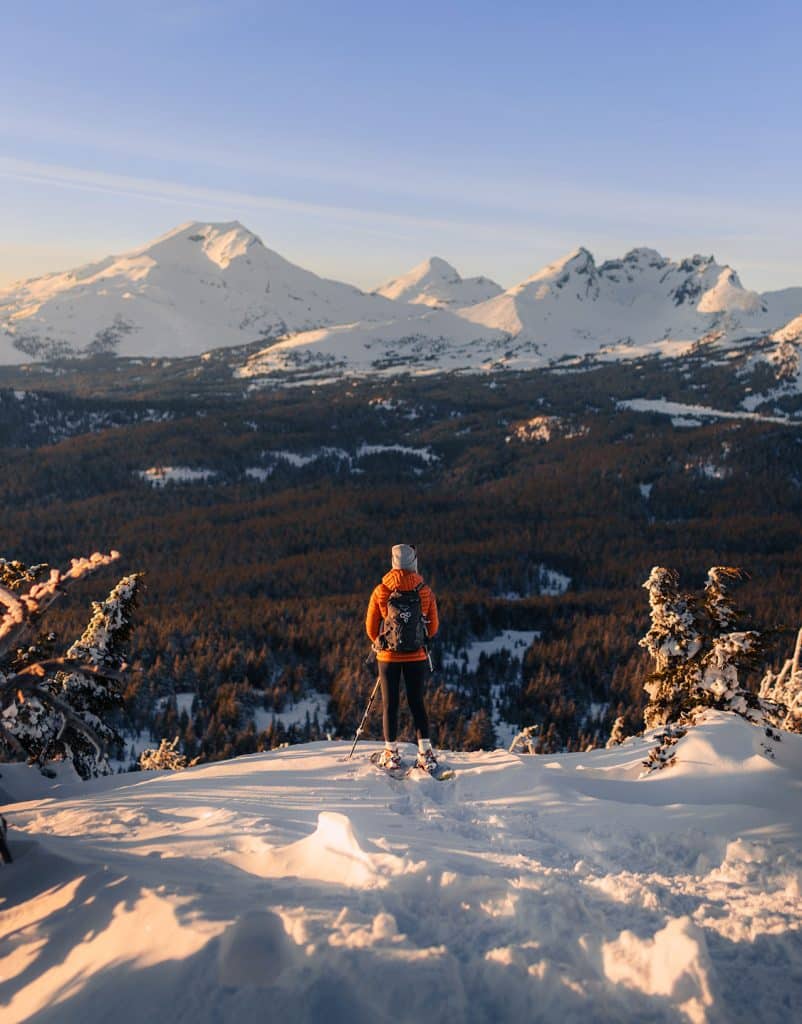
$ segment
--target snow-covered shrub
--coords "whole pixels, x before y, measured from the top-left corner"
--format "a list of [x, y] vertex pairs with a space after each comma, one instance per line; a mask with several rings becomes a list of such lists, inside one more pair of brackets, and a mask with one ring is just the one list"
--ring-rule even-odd
[[655, 734], [656, 746], [650, 750], [647, 758], [643, 763], [647, 769], [652, 770], [665, 768], [673, 763], [676, 755], [676, 743], [687, 734], [687, 727], [694, 723], [690, 720], [687, 725], [669, 724]]
[[536, 753], [536, 741], [535, 736], [539, 727], [538, 725], [530, 725], [519, 731], [513, 739], [508, 749], [510, 753], [516, 753], [520, 749], [525, 752], [531, 754]]
[[181, 770], [187, 767], [187, 757], [176, 749], [179, 742], [179, 735], [170, 742], [163, 738], [157, 750], [149, 749], [142, 752], [139, 759], [139, 769], [144, 770]]
[[122, 704], [120, 682], [124, 662], [121, 646], [129, 631], [140, 575], [123, 577], [103, 602], [93, 602], [93, 615], [82, 636], [61, 657], [52, 655], [53, 634], [42, 640], [42, 621], [54, 601], [75, 581], [114, 562], [120, 555], [114, 551], [107, 555], [96, 553], [86, 559], [73, 559], [70, 568], [64, 572], [42, 565], [29, 566], [0, 559], [0, 608], [6, 609], [0, 620], [0, 738], [13, 753], [23, 754], [42, 768], [48, 759], [61, 758], [70, 760], [82, 778], [110, 773], [105, 747], [120, 739], [107, 720], [110, 711]]
[[802, 655], [802, 628], [798, 633], [793, 657], [786, 661], [778, 674], [769, 669], [760, 682], [759, 697], [771, 724], [776, 728], [795, 733], [802, 733], [802, 671], [800, 667], [800, 659]]
[[625, 716], [622, 715], [617, 717], [613, 725], [611, 733], [606, 745], [606, 749], [610, 749], [622, 743], [627, 735], [626, 729]]

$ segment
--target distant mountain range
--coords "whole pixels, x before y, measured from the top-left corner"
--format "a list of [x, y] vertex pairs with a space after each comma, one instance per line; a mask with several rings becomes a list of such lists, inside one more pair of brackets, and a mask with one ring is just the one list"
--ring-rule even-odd
[[589, 250], [580, 248], [505, 291], [488, 277], [463, 278], [447, 261], [434, 257], [368, 294], [344, 283], [324, 279], [283, 259], [238, 222], [217, 224], [193, 222], [179, 227], [144, 248], [71, 271], [22, 282], [0, 296], [0, 364], [109, 353], [125, 356], [176, 358], [247, 345], [241, 356], [231, 360], [238, 376], [319, 379], [343, 374], [528, 369], [565, 361], [633, 359], [645, 355], [680, 356], [702, 343], [722, 357], [733, 347], [775, 367], [796, 384], [800, 374], [798, 349], [802, 335], [802, 287], [761, 294], [745, 289], [734, 269], [698, 255], [675, 262], [648, 248], [635, 248], [622, 258], [597, 264]]

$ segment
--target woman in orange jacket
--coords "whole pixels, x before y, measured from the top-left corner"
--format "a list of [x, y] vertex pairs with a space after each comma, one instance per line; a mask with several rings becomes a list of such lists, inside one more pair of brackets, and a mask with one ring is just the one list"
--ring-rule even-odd
[[[418, 741], [418, 766], [434, 772], [437, 761], [430, 742], [428, 721], [423, 696], [427, 676], [428, 654], [423, 643], [435, 635], [440, 625], [435, 595], [418, 572], [417, 554], [414, 546], [399, 544], [392, 547], [392, 568], [372, 592], [366, 616], [366, 630], [376, 652], [383, 700], [383, 725], [385, 745], [379, 764], [386, 768], [397, 768], [401, 765], [397, 741], [400, 683], [403, 676], [409, 707], [413, 717]], [[416, 615], [423, 625], [413, 643], [398, 641], [399, 631], [410, 623], [414, 631]], [[396, 603], [400, 609], [399, 615], [406, 625], [396, 628]], [[413, 596], [419, 598], [419, 613]]]

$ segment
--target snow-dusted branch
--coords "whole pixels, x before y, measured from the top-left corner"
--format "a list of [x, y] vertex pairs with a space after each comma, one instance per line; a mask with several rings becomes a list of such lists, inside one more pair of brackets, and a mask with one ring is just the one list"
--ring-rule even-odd
[[[35, 699], [53, 708], [61, 715], [62, 719], [57, 737], [61, 737], [67, 725], [71, 726], [88, 739], [94, 748], [97, 756], [102, 756], [103, 752], [102, 744], [96, 734], [72, 709], [68, 704], [43, 687], [34, 679], [18, 679], [14, 688], [19, 695], [24, 694], [24, 700]], [[3, 689], [10, 685], [5, 683]]]
[[20, 646], [33, 634], [36, 622], [63, 592], [66, 586], [116, 561], [120, 556], [119, 551], [113, 550], [107, 554], [96, 552], [86, 558], [72, 559], [69, 569], [63, 572], [57, 569], [51, 569], [47, 580], [31, 581], [29, 576], [23, 577], [30, 585], [28, 591], [18, 594], [4, 585], [0, 585], [0, 604], [4, 605], [6, 610], [0, 621], [0, 658]]
[[68, 758], [82, 777], [87, 778], [110, 771], [105, 749], [121, 739], [107, 717], [112, 710], [121, 706], [125, 664], [121, 645], [129, 632], [141, 574], [122, 577], [103, 602], [92, 602], [93, 615], [82, 635], [61, 657], [45, 656], [37, 659], [37, 635], [48, 609], [70, 584], [118, 560], [120, 554], [114, 550], [107, 554], [95, 553], [87, 558], [73, 559], [65, 572], [42, 565], [29, 567], [0, 559], [0, 609], [6, 608], [0, 622], [0, 721], [7, 746], [17, 746], [42, 767], [49, 758]]

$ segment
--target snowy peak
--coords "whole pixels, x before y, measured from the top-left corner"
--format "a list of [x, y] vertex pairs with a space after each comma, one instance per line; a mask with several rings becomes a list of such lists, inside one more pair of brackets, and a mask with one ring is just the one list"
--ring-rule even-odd
[[[758, 293], [744, 289], [736, 272], [731, 267], [724, 267], [718, 274], [714, 284], [701, 296], [697, 308], [699, 312], [706, 313], [732, 312], [739, 311], [747, 313], [765, 312], [767, 308]], [[719, 271], [717, 267], [713, 264], [711, 270]]]
[[237, 221], [222, 223], [204, 223], [195, 221], [187, 223], [162, 236], [141, 251], [141, 255], [148, 256], [159, 262], [187, 264], [200, 256], [224, 270], [235, 260], [246, 255], [253, 246], [264, 247], [261, 239]]
[[583, 247], [579, 247], [560, 259], [553, 262], [510, 290], [506, 294], [523, 296], [528, 299], [541, 300], [550, 295], [558, 295], [575, 278], [582, 279], [582, 290], [588, 291], [596, 285], [598, 274], [594, 258], [590, 252]]
[[30, 359], [86, 355], [107, 352], [131, 356], [191, 356], [216, 348], [247, 344], [297, 331], [360, 320], [371, 321], [388, 317], [398, 307], [381, 296], [367, 295], [351, 285], [327, 280], [295, 265], [264, 246], [261, 239], [238, 222], [212, 223], [194, 221], [184, 224], [143, 247], [71, 271], [22, 282], [0, 297], [0, 362], [23, 362]]
[[585, 355], [609, 346], [651, 345], [671, 338], [686, 342], [697, 339], [715, 327], [732, 326], [757, 319], [767, 312], [767, 303], [756, 293], [744, 289], [734, 269], [717, 264], [712, 256], [697, 255], [675, 262], [648, 247], [631, 249], [623, 258], [597, 264], [589, 250], [581, 246], [492, 300], [458, 311], [459, 315], [485, 327], [506, 331], [519, 341], [536, 344], [553, 359], [566, 355]]
[[431, 257], [415, 267], [406, 274], [390, 281], [376, 289], [376, 293], [392, 300], [425, 305], [435, 308], [469, 306], [483, 301], [502, 292], [501, 286], [483, 276], [464, 279], [452, 265], [440, 257]]

